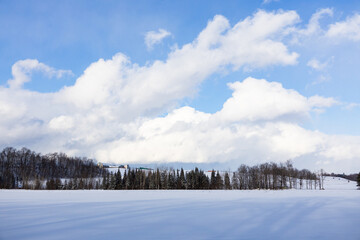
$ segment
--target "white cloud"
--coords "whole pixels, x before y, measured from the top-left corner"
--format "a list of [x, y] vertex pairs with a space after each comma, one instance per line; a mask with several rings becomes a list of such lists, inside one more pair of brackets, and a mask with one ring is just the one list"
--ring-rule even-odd
[[[195, 162], [199, 163], [218, 162], [235, 162], [235, 164], [246, 163], [250, 164], [268, 161], [283, 161], [287, 159], [296, 159], [304, 156], [311, 157], [314, 165], [318, 161], [318, 168], [324, 167], [330, 171], [347, 171], [360, 166], [357, 153], [356, 144], [360, 144], [360, 137], [330, 136], [319, 132], [304, 129], [295, 121], [288, 120], [280, 117], [289, 114], [295, 114], [295, 117], [306, 115], [315, 109], [329, 107], [337, 103], [333, 99], [316, 96], [307, 98], [292, 90], [284, 89], [281, 84], [252, 78], [248, 78], [242, 82], [236, 82], [229, 85], [234, 91], [233, 96], [228, 100], [241, 97], [236, 104], [225, 104], [221, 110], [214, 114], [203, 113], [189, 107], [184, 107], [173, 111], [166, 116], [152, 119], [143, 119], [132, 126], [124, 125], [126, 136], [116, 141], [110, 142], [96, 152], [97, 158], [107, 161], [148, 162]], [[254, 111], [257, 118], [247, 119], [247, 116], [254, 116]], [[326, 167], [323, 162], [332, 163]], [[294, 109], [290, 108], [290, 104], [294, 104]], [[263, 96], [265, 90], [267, 96]], [[269, 112], [275, 112], [272, 116]], [[254, 102], [255, 98], [260, 101]]]
[[316, 95], [309, 98], [308, 99], [308, 103], [310, 107], [317, 109], [326, 108], [330, 107], [334, 105], [340, 104], [341, 103], [332, 98], [326, 98]]
[[318, 59], [314, 58], [313, 58], [307, 62], [307, 66], [316, 71], [318, 74], [317, 78], [310, 84], [313, 85], [320, 84], [328, 81], [331, 79], [331, 75], [328, 73], [328, 69], [333, 65], [334, 60], [334, 56], [333, 56], [324, 61], [319, 61]]
[[60, 117], [56, 117], [50, 120], [49, 125], [50, 128], [56, 130], [62, 130], [60, 131], [67, 130], [73, 128], [74, 124], [72, 117], [64, 116], [58, 116]]
[[158, 31], [150, 31], [146, 33], [145, 38], [145, 43], [148, 49], [150, 50], [152, 49], [154, 45], [161, 43], [162, 40], [167, 37], [171, 36], [171, 33], [163, 29], [158, 29]]
[[330, 98], [325, 98], [317, 96], [307, 98], [301, 95], [297, 92], [293, 90], [284, 89], [280, 83], [274, 82], [270, 83], [263, 79], [261, 80], [257, 80], [253, 78], [248, 78], [241, 82], [230, 83], [229, 86], [234, 91], [232, 97], [225, 102], [222, 110], [217, 115], [224, 120], [233, 121], [251, 121], [272, 120], [283, 117], [290, 117], [297, 119], [306, 116], [312, 108], [318, 108], [329, 107], [335, 103], [336, 101]]
[[[328, 25], [327, 28], [321, 27], [320, 20], [326, 16], [332, 17], [334, 13], [333, 9], [329, 8], [320, 9], [312, 15], [308, 23], [305, 28], [300, 28], [296, 26], [288, 29], [289, 33], [288, 33], [291, 37], [291, 43], [294, 44], [314, 43], [314, 41], [323, 44], [323, 40], [328, 44], [336, 44], [341, 40], [351, 40], [355, 42], [360, 40], [360, 14], [358, 13], [346, 18], [346, 20], [333, 23]], [[333, 41], [338, 39], [339, 41]]]
[[319, 24], [320, 19], [327, 15], [328, 16], [333, 16], [333, 10], [329, 8], [325, 8], [319, 10], [315, 13], [312, 15], [306, 28], [299, 31], [299, 33], [304, 35], [321, 34], [323, 31], [321, 27], [320, 26], [320, 22]]
[[[6, 116], [1, 119], [1, 146], [24, 143], [28, 146], [40, 151], [62, 151], [90, 155], [89, 149], [100, 148], [102, 144], [120, 139], [124, 136], [125, 132], [122, 128], [122, 124], [129, 124], [143, 117], [151, 117], [163, 114], [174, 108], [180, 99], [193, 96], [196, 92], [200, 83], [213, 74], [222, 71], [228, 67], [230, 71], [242, 68], [259, 68], [276, 65], [291, 65], [296, 64], [298, 55], [288, 50], [279, 37], [284, 35], [285, 29], [298, 21], [298, 16], [295, 11], [282, 12], [270, 12], [260, 11], [231, 27], [226, 18], [222, 16], [215, 16], [193, 42], [184, 45], [171, 51], [165, 61], [156, 61], [143, 67], [130, 62], [128, 58], [120, 53], [107, 60], [101, 59], [91, 64], [77, 80], [74, 85], [65, 87], [58, 92], [50, 93], [42, 93], [29, 91], [21, 88], [23, 83], [30, 80], [32, 71], [38, 70], [51, 76], [59, 77], [66, 72], [60, 70], [56, 70], [36, 60], [26, 60], [15, 63], [13, 67], [13, 79], [9, 81], [10, 88], [0, 87], [1, 112]], [[63, 116], [67, 117], [70, 121], [64, 120]], [[62, 132], [61, 128], [68, 129]]]
[[346, 103], [344, 108], [348, 110], [351, 110], [355, 108], [360, 107], [360, 103]]
[[[90, 65], [72, 86], [68, 86], [54, 93], [42, 93], [30, 91], [21, 88], [23, 83], [30, 80], [31, 71], [38, 69], [52, 76], [58, 76], [61, 72], [31, 59], [28, 63], [14, 63], [13, 80], [9, 81], [10, 88], [0, 87], [0, 136], [0, 146], [27, 146], [41, 152], [62, 151], [72, 154], [94, 156], [101, 161], [123, 162], [148, 161], [219, 162], [234, 161], [238, 164], [240, 159], [249, 163], [261, 161], [276, 160], [280, 161], [308, 154], [316, 159], [320, 156], [331, 159], [331, 153], [321, 155], [332, 143], [327, 142], [328, 136], [315, 131], [306, 130], [299, 125], [303, 117], [308, 117], [310, 112], [331, 106], [337, 102], [331, 98], [325, 98], [316, 96], [308, 98], [293, 90], [286, 89], [279, 83], [249, 78], [243, 81], [229, 84], [234, 93], [224, 104], [223, 108], [215, 114], [208, 114], [189, 107], [177, 108], [178, 101], [195, 94], [200, 84], [212, 75], [219, 72], [261, 68], [279, 65], [293, 65], [297, 63], [298, 54], [289, 50], [283, 39], [300, 19], [294, 11], [265, 12], [259, 11], [232, 26], [224, 16], [215, 16], [192, 42], [172, 50], [165, 61], [158, 61], [142, 66], [132, 63], [125, 55], [118, 53], [108, 60], [100, 59]], [[157, 117], [167, 113], [166, 117]]]
[[312, 69], [320, 71], [325, 69], [327, 66], [327, 62], [323, 62], [323, 63], [316, 59], [312, 59], [308, 61], [307, 66], [311, 67]]
[[[294, 12], [267, 13], [259, 10], [253, 17], [249, 17], [230, 28], [228, 21], [222, 16], [216, 16], [209, 22], [207, 26], [192, 43], [186, 44], [181, 49], [176, 49], [170, 53], [166, 61], [156, 61], [150, 65], [140, 66], [133, 64], [123, 54], [118, 54], [109, 60], [101, 59], [89, 66], [81, 77], [77, 79], [75, 85], [63, 89], [59, 95], [70, 104], [82, 109], [104, 108], [102, 104], [107, 103], [109, 114], [120, 116], [125, 121], [144, 114], [158, 113], [174, 105], [180, 99], [193, 96], [199, 84], [212, 74], [221, 71], [228, 66], [232, 66], [234, 70], [241, 67], [258, 68], [274, 65], [291, 65], [296, 64], [297, 54], [289, 51], [285, 45], [279, 41], [272, 40], [276, 35], [289, 25], [297, 21], [298, 15]], [[121, 109], [116, 105], [121, 104]]]
[[[350, 169], [358, 169], [360, 164], [359, 165], [360, 148], [358, 147], [360, 138], [359, 136], [329, 136], [327, 139], [328, 146], [321, 151], [318, 155], [328, 158], [333, 159], [340, 164], [344, 164]], [[353, 160], [356, 159], [356, 162], [354, 163], [351, 161], [345, 161], [348, 160]]]
[[326, 32], [326, 36], [330, 38], [349, 39], [355, 41], [359, 41], [360, 39], [360, 14], [354, 14], [354, 15], [348, 18], [344, 21], [335, 23], [330, 25], [328, 31]]
[[263, 0], [263, 3], [261, 4], [268, 4], [272, 2], [278, 2], [281, 0]]
[[21, 60], [16, 62], [12, 67], [12, 72], [13, 78], [7, 81], [10, 88], [21, 88], [23, 84], [30, 81], [30, 76], [32, 72], [36, 71], [40, 72], [44, 74], [48, 77], [51, 78], [53, 77], [60, 78], [64, 75], [72, 75], [72, 72], [68, 70], [57, 70], [42, 63], [35, 59], [28, 59], [24, 60]]

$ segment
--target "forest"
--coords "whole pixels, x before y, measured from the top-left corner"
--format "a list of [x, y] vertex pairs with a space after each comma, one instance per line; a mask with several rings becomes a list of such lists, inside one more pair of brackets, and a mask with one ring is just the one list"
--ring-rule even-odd
[[97, 165], [93, 159], [70, 157], [63, 153], [54, 153], [43, 155], [25, 148], [18, 150], [7, 146], [0, 154], [0, 188], [11, 189], [21, 188], [28, 189], [66, 190], [89, 189], [118, 190], [155, 189], [181, 189], [185, 190], [206, 189], [215, 190], [224, 189], [228, 190], [232, 189], [237, 190], [268, 189], [276, 190], [281, 189], [323, 189], [324, 171], [312, 172], [306, 169], [299, 170], [295, 168], [290, 160], [283, 163], [263, 163], [251, 167], [243, 164], [235, 171], [220, 171], [212, 170], [205, 172], [196, 168], [192, 170], [165, 168], [159, 168], [152, 170], [146, 170], [134, 168], [118, 170], [114, 172]]

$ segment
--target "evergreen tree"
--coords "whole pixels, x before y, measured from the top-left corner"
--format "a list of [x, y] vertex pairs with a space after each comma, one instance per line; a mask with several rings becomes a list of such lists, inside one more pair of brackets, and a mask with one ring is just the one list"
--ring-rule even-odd
[[109, 189], [114, 190], [116, 189], [116, 178], [114, 174], [112, 173], [110, 173], [110, 184]]
[[166, 170], [165, 170], [161, 172], [161, 183], [162, 189], [169, 189], [169, 182], [168, 175]]
[[216, 178], [216, 189], [223, 189], [224, 185], [223, 180], [219, 172], [220, 171], [217, 171]]
[[215, 172], [213, 169], [211, 173], [210, 185], [210, 189], [216, 189], [216, 181], [217, 183], [216, 178]]
[[140, 170], [136, 170], [134, 174], [134, 189], [141, 189], [141, 175], [142, 171]]
[[238, 178], [235, 172], [233, 172], [232, 182], [231, 186], [232, 184], [232, 189], [239, 189], [239, 183]]
[[186, 181], [184, 172], [183, 168], [181, 168], [180, 175], [180, 189], [186, 189]]
[[231, 185], [229, 175], [227, 171], [225, 174], [224, 180], [225, 184], [225, 189], [230, 190], [231, 189]]
[[125, 170], [123, 179], [122, 180], [122, 185], [123, 189], [127, 189], [127, 171]]
[[176, 189], [176, 182], [175, 175], [175, 171], [173, 170], [174, 171], [169, 171], [169, 177], [168, 175], [169, 183], [169, 189]]
[[115, 189], [117, 189], [117, 190], [122, 188], [122, 184], [121, 173], [119, 169], [118, 170], [115, 176]]
[[201, 180], [201, 189], [209, 189], [210, 182], [208, 176], [206, 176], [202, 171]]
[[148, 174], [149, 185], [149, 189], [156, 189], [155, 178], [156, 175], [154, 173], [150, 172]]
[[133, 178], [131, 178], [132, 172], [135, 170], [129, 170], [127, 174], [127, 176], [125, 180], [125, 176], [124, 174], [125, 184], [125, 188], [129, 190], [132, 189], [132, 183], [131, 179]]

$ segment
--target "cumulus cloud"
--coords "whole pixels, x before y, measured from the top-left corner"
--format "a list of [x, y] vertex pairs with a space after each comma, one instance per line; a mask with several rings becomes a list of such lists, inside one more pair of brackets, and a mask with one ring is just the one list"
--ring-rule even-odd
[[72, 118], [73, 117], [65, 116], [58, 116], [60, 117], [56, 117], [50, 120], [49, 125], [50, 128], [53, 129], [62, 131], [65, 130], [70, 129], [74, 126], [74, 122]]
[[69, 70], [58, 70], [48, 66], [46, 64], [42, 63], [35, 59], [28, 59], [24, 60], [21, 60], [16, 62], [12, 67], [12, 72], [13, 78], [7, 81], [10, 88], [20, 88], [24, 85], [23, 84], [30, 81], [30, 77], [31, 73], [35, 71], [40, 72], [44, 74], [48, 77], [51, 78], [53, 77], [60, 78], [65, 75], [72, 75], [73, 73]]
[[[193, 96], [199, 84], [211, 75], [230, 66], [233, 71], [242, 68], [260, 68], [273, 65], [291, 65], [296, 64], [298, 55], [294, 52], [289, 52], [286, 46], [280, 41], [275, 39], [277, 34], [282, 33], [287, 26], [297, 21], [298, 15], [292, 11], [288, 12], [270, 13], [259, 11], [253, 16], [241, 21], [231, 28], [226, 18], [222, 16], [215, 16], [193, 42], [186, 44], [181, 48], [173, 50], [165, 61], [156, 61], [150, 65], [140, 66], [131, 63], [127, 57], [119, 53], [109, 60], [102, 59], [90, 65], [76, 82], [74, 86], [64, 88], [59, 94], [65, 101], [82, 109], [104, 108], [103, 103], [107, 103], [107, 111], [121, 117], [125, 121], [144, 114], [157, 114], [165, 109], [173, 107], [179, 99]], [[118, 107], [119, 103], [122, 107]]]
[[121, 128], [121, 124], [131, 123], [142, 117], [153, 117], [167, 112], [175, 107], [182, 98], [194, 96], [200, 83], [213, 74], [224, 70], [233, 71], [242, 68], [260, 68], [275, 65], [296, 65], [298, 54], [290, 52], [279, 36], [283, 36], [285, 29], [298, 21], [298, 15], [293, 11], [266, 12], [258, 11], [252, 16], [248, 17], [231, 27], [228, 21], [225, 17], [218, 15], [214, 17], [193, 41], [181, 47], [172, 50], [165, 61], [156, 61], [143, 67], [131, 62], [125, 55], [120, 53], [116, 54], [110, 59], [101, 59], [91, 64], [77, 80], [74, 85], [65, 87], [57, 92], [51, 93], [44, 93], [34, 92], [21, 88], [23, 83], [30, 80], [32, 71], [38, 70], [53, 77], [58, 77], [65, 73], [63, 70], [57, 70], [35, 60], [26, 60], [15, 63], [13, 67], [13, 79], [9, 81], [9, 88], [0, 86], [0, 110], [3, 114], [1, 134], [4, 140], [0, 145], [18, 145], [20, 140], [29, 146], [42, 151], [64, 151], [90, 155], [89, 150], [107, 142], [122, 138], [125, 133]]
[[167, 37], [171, 36], [171, 33], [167, 31], [164, 29], [158, 29], [158, 31], [150, 31], [146, 33], [145, 38], [145, 43], [148, 49], [150, 50], [152, 49], [154, 45], [161, 43], [162, 40]]
[[259, 80], [252, 78], [248, 78], [241, 82], [237, 82], [229, 84], [229, 87], [234, 91], [232, 97], [225, 102], [223, 108], [217, 115], [224, 120], [233, 121], [251, 121], [272, 120], [283, 117], [291, 117], [294, 119], [301, 117], [307, 116], [311, 109], [317, 108], [329, 107], [337, 102], [334, 99], [315, 96], [308, 98], [304, 97], [294, 90], [284, 89], [280, 83], [276, 82], [272, 82], [270, 83], [263, 79]]
[[286, 89], [279, 83], [251, 78], [228, 84], [233, 94], [225, 103], [221, 110], [213, 114], [201, 112], [189, 107], [178, 108], [177, 105], [180, 100], [194, 95], [202, 82], [215, 73], [254, 69], [280, 65], [293, 65], [297, 63], [298, 54], [289, 50], [283, 39], [300, 19], [295, 11], [264, 12], [259, 11], [232, 26], [225, 17], [218, 15], [214, 17], [193, 41], [171, 51], [166, 60], [153, 62], [143, 66], [131, 62], [128, 57], [121, 53], [116, 54], [110, 59], [101, 59], [91, 64], [77, 80], [74, 85], [65, 87], [55, 93], [40, 93], [20, 88], [26, 81], [30, 81], [31, 72], [37, 69], [53, 77], [65, 74], [34, 60], [14, 63], [13, 79], [9, 81], [9, 87], [0, 87], [0, 126], [0, 146], [26, 146], [42, 152], [61, 151], [71, 154], [83, 154], [105, 162], [218, 162], [235, 161], [237, 166], [241, 161], [253, 162], [273, 160], [281, 161], [309, 154], [315, 158], [331, 158], [332, 150], [325, 154], [326, 150], [333, 146], [327, 135], [301, 127], [301, 119], [307, 118], [311, 112], [326, 108], [337, 103], [334, 99], [317, 96], [306, 97], [291, 89]]
[[[287, 159], [296, 159], [303, 156], [310, 156], [320, 164], [316, 167], [324, 167], [324, 161], [332, 163], [333, 168], [328, 170], [334, 170], [344, 164], [350, 169], [359, 165], [357, 155], [350, 152], [360, 141], [359, 137], [330, 136], [319, 132], [305, 129], [295, 120], [289, 120], [281, 117], [289, 114], [298, 117], [305, 115], [316, 109], [329, 107], [336, 103], [333, 99], [316, 96], [307, 98], [292, 90], [285, 89], [279, 83], [271, 82], [261, 79], [248, 78], [241, 82], [236, 82], [228, 85], [234, 90], [233, 95], [219, 112], [212, 114], [201, 112], [189, 107], [182, 107], [171, 112], [166, 116], [138, 121], [133, 127], [125, 126], [125, 137], [107, 144], [96, 152], [96, 156], [107, 161], [121, 161], [125, 159], [131, 162], [165, 162], [174, 161], [203, 163], [214, 162], [235, 162], [235, 164], [246, 163], [250, 164], [268, 161], [283, 161]], [[227, 104], [229, 100], [237, 98], [237, 96], [242, 96], [231, 105]], [[248, 116], [258, 116], [248, 120]], [[249, 90], [250, 94], [241, 95]], [[263, 97], [264, 89], [268, 93]], [[288, 107], [293, 104], [295, 109]], [[340, 158], [344, 153], [344, 159]], [[274, 114], [269, 115], [272, 110]]]
[[328, 31], [326, 32], [326, 36], [330, 38], [349, 39], [349, 40], [358, 41], [360, 40], [360, 14], [354, 14], [354, 15], [348, 18], [344, 21], [338, 22], [335, 23], [330, 25]]

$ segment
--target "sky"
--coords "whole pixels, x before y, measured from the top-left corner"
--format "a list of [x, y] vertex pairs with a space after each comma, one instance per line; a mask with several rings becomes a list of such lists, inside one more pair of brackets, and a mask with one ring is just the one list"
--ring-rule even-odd
[[64, 152], [72, 156], [86, 156], [106, 163], [151, 164], [190, 164], [235, 169], [241, 164], [253, 165], [269, 161], [282, 162], [291, 159], [296, 167], [316, 170], [323, 169], [329, 172], [351, 173], [360, 171], [360, 73], [358, 69], [360, 60], [360, 1], [307, 1], [277, 0], [253, 1], [17, 1], [4, 1], [0, 0], [0, 147], [26, 147], [42, 153]]

